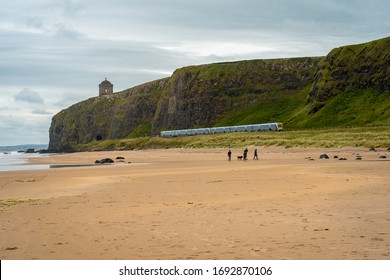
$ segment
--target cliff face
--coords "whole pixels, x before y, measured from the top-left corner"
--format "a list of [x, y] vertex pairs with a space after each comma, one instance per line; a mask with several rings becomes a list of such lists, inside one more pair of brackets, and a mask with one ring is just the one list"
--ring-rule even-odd
[[259, 60], [225, 63], [188, 67], [176, 70], [169, 80], [158, 104], [157, 111], [153, 123], [153, 133], [157, 134], [160, 130], [171, 129], [177, 129], [212, 126], [230, 111], [240, 107], [244, 108], [252, 104], [259, 102], [260, 98], [277, 92], [289, 92], [294, 90], [301, 89], [312, 82], [313, 76], [320, 58], [294, 58], [290, 59]]
[[369, 43], [342, 47], [334, 49], [320, 62], [318, 71], [315, 76], [312, 88], [309, 94], [308, 102], [312, 103], [311, 113], [315, 113], [326, 104], [328, 100], [340, 94], [348, 94], [348, 92], [353, 92], [357, 90], [374, 89], [386, 92], [390, 92], [390, 37], [379, 40], [373, 41]]
[[[332, 50], [325, 58], [300, 58], [245, 61], [186, 67], [176, 70], [171, 77], [148, 83], [111, 95], [92, 98], [74, 105], [54, 116], [51, 124], [49, 149], [61, 151], [72, 151], [77, 144], [88, 143], [95, 140], [101, 140], [131, 137], [157, 135], [161, 130], [206, 127], [222, 124], [243, 124], [250, 122], [278, 121], [286, 123], [292, 127], [305, 127], [332, 126], [335, 114], [349, 106], [354, 108], [349, 111], [345, 110], [345, 114], [361, 114], [357, 110], [361, 107], [371, 112], [371, 120], [364, 120], [365, 115], [360, 119], [355, 117], [352, 124], [368, 125], [375, 119], [390, 120], [390, 116], [386, 109], [390, 103], [388, 96], [390, 85], [390, 37], [360, 45], [343, 47]], [[348, 125], [348, 118], [340, 119], [340, 124]], [[370, 99], [369, 106], [363, 103]], [[330, 105], [335, 109], [329, 110]]]

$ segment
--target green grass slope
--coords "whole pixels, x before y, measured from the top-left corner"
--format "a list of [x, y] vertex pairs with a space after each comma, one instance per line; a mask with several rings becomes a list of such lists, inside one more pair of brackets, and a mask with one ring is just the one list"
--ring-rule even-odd
[[233, 110], [224, 116], [217, 124], [218, 126], [268, 122], [283, 122], [286, 129], [336, 128], [341, 127], [374, 126], [390, 126], [390, 37], [368, 43], [334, 49], [319, 62], [319, 69], [315, 75], [312, 85], [303, 89], [289, 92], [275, 92], [264, 99], [250, 106]]
[[303, 90], [294, 92], [287, 95], [281, 93], [275, 94], [274, 99], [262, 102], [246, 108], [234, 110], [226, 115], [221, 121], [217, 123], [217, 126], [272, 122], [283, 122], [285, 130], [298, 129], [355, 127], [364, 126], [390, 126], [390, 98], [389, 93], [373, 89], [358, 90], [345, 94], [341, 94], [331, 99], [320, 110], [313, 114], [309, 114], [311, 107], [306, 101], [308, 90], [307, 88]]

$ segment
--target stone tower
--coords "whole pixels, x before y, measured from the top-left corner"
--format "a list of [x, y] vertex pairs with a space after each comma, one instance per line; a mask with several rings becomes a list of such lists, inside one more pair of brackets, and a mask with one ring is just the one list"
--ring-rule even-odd
[[113, 93], [113, 84], [105, 78], [105, 80], [100, 83], [99, 86], [99, 96], [112, 95]]

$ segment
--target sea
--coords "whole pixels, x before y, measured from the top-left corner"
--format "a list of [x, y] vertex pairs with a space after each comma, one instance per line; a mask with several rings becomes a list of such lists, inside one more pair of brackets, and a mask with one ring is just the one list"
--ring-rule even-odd
[[33, 149], [36, 151], [44, 150], [48, 148], [48, 144], [25, 144], [27, 145], [5, 146], [0, 146], [0, 171], [9, 171], [28, 170], [32, 170], [45, 169], [50, 168], [50, 165], [44, 164], [28, 164], [28, 158], [45, 157], [50, 156], [50, 154], [28, 153], [24, 153], [29, 149]]

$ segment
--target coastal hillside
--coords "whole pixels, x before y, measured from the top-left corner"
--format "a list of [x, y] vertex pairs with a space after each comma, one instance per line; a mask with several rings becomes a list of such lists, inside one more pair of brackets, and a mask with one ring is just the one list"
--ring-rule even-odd
[[367, 44], [362, 44], [337, 48], [332, 50], [319, 64], [319, 69], [314, 78], [314, 82], [309, 94], [309, 99], [313, 104], [311, 113], [314, 113], [324, 106], [325, 106], [327, 101], [340, 94], [349, 94], [353, 92], [362, 91], [369, 89], [375, 90], [381, 92], [390, 92], [390, 37], [384, 39], [371, 42]]
[[78, 144], [83, 144], [98, 140], [116, 139], [158, 135], [161, 130], [234, 125], [275, 121], [284, 123], [286, 129], [337, 127], [390, 124], [390, 81], [390, 37], [360, 45], [341, 47], [333, 50], [325, 57], [313, 57], [243, 61], [184, 67], [175, 71], [171, 77], [151, 82], [113, 94], [95, 97], [76, 104], [62, 111], [53, 117], [50, 129], [50, 138], [49, 149], [61, 151], [73, 151]]

